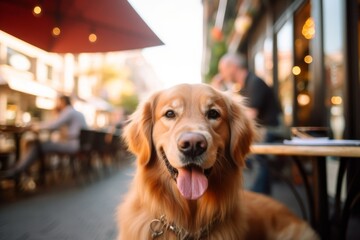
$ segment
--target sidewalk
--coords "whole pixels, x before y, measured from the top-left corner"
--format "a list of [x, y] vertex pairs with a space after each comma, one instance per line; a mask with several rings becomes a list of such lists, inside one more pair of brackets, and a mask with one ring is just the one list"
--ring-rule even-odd
[[[132, 177], [134, 169], [133, 165], [128, 163], [108, 176], [83, 185], [83, 186], [76, 185], [47, 190], [15, 201], [10, 203], [1, 203], [0, 208], [0, 240], [115, 240], [117, 235], [117, 228], [115, 219], [116, 209], [121, 200], [122, 195], [127, 191], [129, 182]], [[287, 186], [276, 181], [273, 187], [273, 194], [275, 198], [279, 199], [293, 209], [295, 213], [299, 214], [299, 208], [292, 194], [289, 190]]]
[[122, 196], [126, 190], [133, 171], [133, 167], [129, 165], [121, 167], [117, 172], [83, 185], [64, 186], [39, 192], [7, 204], [1, 204], [0, 209], [0, 240], [40, 240], [108, 240], [115, 239], [117, 234], [117, 228], [115, 220], [116, 208], [120, 202]]

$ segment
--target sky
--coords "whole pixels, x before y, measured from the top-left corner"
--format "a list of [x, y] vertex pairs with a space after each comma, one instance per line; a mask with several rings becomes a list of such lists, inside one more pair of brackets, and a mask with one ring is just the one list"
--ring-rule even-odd
[[153, 67], [159, 79], [163, 84], [164, 87], [169, 87], [181, 83], [192, 83], [201, 82], [201, 66], [202, 44], [202, 5], [201, 0], [128, 0], [141, 17], [165, 44], [164, 46], [147, 48], [143, 50], [143, 54], [146, 59]]

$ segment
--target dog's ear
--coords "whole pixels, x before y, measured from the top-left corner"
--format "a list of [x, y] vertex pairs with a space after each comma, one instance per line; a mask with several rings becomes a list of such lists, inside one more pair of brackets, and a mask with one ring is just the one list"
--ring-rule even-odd
[[245, 158], [250, 150], [250, 146], [254, 140], [255, 134], [255, 126], [254, 121], [250, 120], [246, 113], [246, 108], [244, 104], [244, 99], [237, 95], [231, 94], [228, 95], [229, 103], [229, 114], [230, 136], [230, 149], [229, 149], [231, 157], [237, 166], [244, 167], [245, 165]]
[[128, 146], [128, 149], [137, 156], [137, 161], [142, 165], [146, 165], [150, 161], [152, 154], [152, 150], [153, 146], [152, 139], [153, 115], [153, 110], [155, 102], [156, 95], [155, 94], [146, 101], [139, 105], [137, 109], [131, 116], [129, 122], [124, 129], [123, 137]]

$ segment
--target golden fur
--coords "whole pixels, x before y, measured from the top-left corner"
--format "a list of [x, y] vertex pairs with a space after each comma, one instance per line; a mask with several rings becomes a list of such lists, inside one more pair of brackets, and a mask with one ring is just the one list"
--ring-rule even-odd
[[[129, 146], [129, 150], [137, 156], [137, 169], [130, 189], [119, 209], [118, 215], [119, 225], [119, 239], [151, 239], [150, 223], [154, 220], [164, 216], [166, 220], [161, 223], [165, 226], [159, 239], [177, 239], [175, 232], [170, 229], [170, 225], [178, 229], [182, 229], [182, 233], [188, 233], [190, 237], [184, 239], [212, 239], [216, 240], [249, 239], [317, 239], [316, 235], [306, 223], [295, 216], [283, 205], [265, 196], [241, 190], [242, 184], [242, 170], [245, 164], [245, 157], [254, 138], [253, 123], [245, 115], [243, 105], [239, 99], [226, 93], [218, 91], [205, 84], [182, 84], [155, 94], [142, 104], [133, 115], [124, 132], [125, 139]], [[204, 151], [184, 158], [184, 152], [180, 151], [179, 142], [183, 137], [185, 133], [190, 133], [190, 139], [199, 137], [204, 146]], [[207, 185], [203, 183], [203, 177], [186, 178], [185, 182], [197, 185], [189, 189], [178, 183], [181, 169], [189, 170], [189, 174], [209, 171], [207, 175]], [[171, 165], [170, 169], [176, 169], [173, 175], [168, 168], [166, 161]], [[200, 191], [198, 186], [207, 189], [198, 197]], [[185, 189], [185, 194], [178, 190]], [[155, 227], [161, 230], [160, 224]]]

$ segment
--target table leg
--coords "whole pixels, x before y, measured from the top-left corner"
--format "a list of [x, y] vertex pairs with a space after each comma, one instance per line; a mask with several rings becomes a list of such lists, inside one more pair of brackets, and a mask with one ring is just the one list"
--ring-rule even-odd
[[359, 159], [349, 159], [347, 169], [347, 191], [346, 198], [343, 205], [340, 221], [340, 228], [339, 239], [344, 239], [348, 236], [349, 240], [350, 239], [358, 238], [359, 234], [357, 233], [359, 229], [353, 229], [357, 227], [353, 227], [348, 229], [349, 222], [351, 218], [356, 219], [360, 219], [360, 189], [359, 185], [360, 177]]
[[327, 186], [326, 157], [319, 157], [315, 159], [314, 158], [313, 162], [315, 178], [314, 177], [315, 182], [314, 186], [315, 204], [315, 210], [316, 214], [315, 218], [317, 230], [321, 237], [321, 239], [329, 239], [329, 216], [328, 209], [329, 209]]
[[314, 196], [313, 191], [308, 179], [307, 174], [301, 162], [301, 160], [299, 157], [295, 156], [292, 157], [298, 169], [305, 187], [307, 200], [308, 204], [310, 217], [308, 220], [309, 220], [312, 227], [315, 227], [315, 219], [314, 200]]

